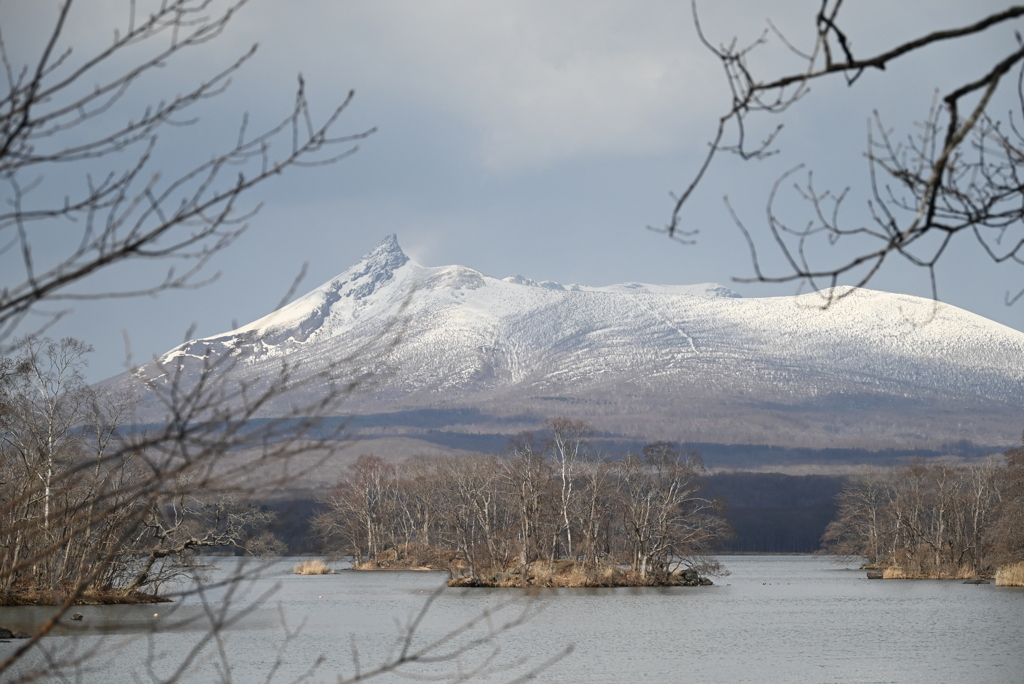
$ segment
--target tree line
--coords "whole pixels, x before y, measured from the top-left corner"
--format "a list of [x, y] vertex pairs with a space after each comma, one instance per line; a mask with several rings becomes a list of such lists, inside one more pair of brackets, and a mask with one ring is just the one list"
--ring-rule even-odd
[[219, 547], [245, 548], [257, 554], [279, 550], [282, 545], [264, 530], [272, 515], [235, 492], [217, 491], [207, 459], [190, 460], [187, 453], [158, 447], [165, 437], [131, 433], [124, 429], [135, 402], [133, 395], [87, 386], [80, 371], [91, 348], [70, 337], [59, 341], [30, 337], [20, 340], [15, 357], [0, 357], [0, 604], [28, 602], [58, 603], [77, 597], [117, 600], [144, 599], [143, 594], [158, 594], [163, 584], [192, 570], [191, 558], [197, 551]]
[[920, 462], [901, 468], [869, 470], [851, 478], [839, 496], [837, 515], [827, 528], [822, 540], [824, 548], [828, 553], [863, 556], [871, 567], [883, 569], [888, 577], [923, 577], [956, 578], [994, 575], [998, 569], [1024, 561], [1024, 446], [1007, 451], [1004, 460], [992, 459], [972, 465], [927, 464]]
[[[684, 453], [677, 445], [661, 441], [616, 460], [600, 457], [586, 443], [591, 430], [584, 422], [561, 418], [549, 420], [543, 440], [529, 433], [511, 441], [504, 455], [417, 457], [395, 465], [373, 455], [363, 455], [350, 467], [350, 473], [323, 502], [325, 509], [314, 518], [312, 527], [327, 549], [337, 555], [351, 555], [358, 567], [428, 565], [442, 567], [469, 580], [528, 584], [533, 565], [570, 561], [592, 573], [627, 563], [637, 582], [656, 585], [684, 572], [712, 575], [720, 569], [710, 553], [728, 533], [721, 502], [704, 496], [703, 464], [697, 452]], [[583, 583], [601, 583], [595, 576], [581, 578]]]

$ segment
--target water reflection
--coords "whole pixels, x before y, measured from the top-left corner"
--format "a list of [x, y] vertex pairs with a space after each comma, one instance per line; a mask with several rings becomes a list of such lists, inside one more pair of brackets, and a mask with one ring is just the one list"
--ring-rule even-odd
[[[500, 655], [491, 665], [511, 665], [524, 658], [538, 664], [572, 642], [574, 652], [539, 675], [539, 682], [615, 682], [645, 680], [655, 682], [1024, 682], [1024, 589], [969, 585], [954, 581], [871, 581], [853, 564], [844, 567], [816, 557], [726, 557], [731, 574], [712, 587], [518, 590], [498, 589], [455, 589], [442, 591], [420, 626], [417, 645], [424, 644], [510, 596], [524, 599], [510, 610], [538, 610], [531, 620], [499, 637]], [[227, 666], [234, 682], [263, 681], [275, 666], [280, 667], [271, 681], [290, 682], [323, 659], [311, 681], [336, 681], [339, 674], [353, 674], [355, 652], [363, 669], [395, 653], [396, 638], [446, 576], [439, 573], [379, 572], [308, 576], [291, 575], [291, 559], [260, 568], [258, 579], [238, 585], [216, 583], [171, 605], [80, 607], [84, 621], [62, 625], [59, 635], [46, 639], [48, 652], [98, 655], [88, 666], [100, 669], [85, 680], [116, 684], [170, 674], [190, 649], [200, 648], [200, 656], [190, 667], [184, 681], [218, 681]], [[44, 608], [0, 608], [0, 625], [33, 626], [48, 615]], [[224, 621], [223, 659], [206, 639], [211, 623]], [[237, 568], [238, 559], [220, 559], [211, 579], [222, 580]], [[0, 658], [15, 646], [0, 643]], [[511, 611], [493, 620], [512, 619]]]

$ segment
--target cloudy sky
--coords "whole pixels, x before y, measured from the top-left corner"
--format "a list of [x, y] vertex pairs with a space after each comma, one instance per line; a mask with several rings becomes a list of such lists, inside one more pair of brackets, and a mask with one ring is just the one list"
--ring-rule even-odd
[[[745, 296], [791, 295], [796, 287], [734, 284], [731, 278], [751, 275], [749, 253], [722, 200], [726, 195], [762, 246], [767, 271], [779, 264], [765, 233], [765, 203], [773, 181], [800, 162], [813, 170], [817, 188], [851, 189], [847, 224], [866, 223], [866, 125], [874, 110], [902, 136], [925, 116], [936, 89], [945, 91], [979, 75], [1017, 46], [1012, 27], [944, 48], [931, 49], [883, 72], [867, 73], [854, 88], [824, 81], [782, 119], [763, 121], [759, 133], [784, 122], [778, 155], [759, 163], [720, 158], [684, 212], [684, 227], [699, 230], [696, 246], [679, 245], [646, 228], [666, 224], [671, 210], [670, 193], [684, 188], [730, 99], [719, 65], [698, 40], [686, 1], [436, 0], [250, 0], [220, 37], [145, 79], [127, 101], [130, 105], [170, 97], [226, 66], [256, 42], [260, 49], [221, 97], [204, 104], [197, 123], [164, 139], [153, 166], [173, 171], [231, 146], [244, 112], [256, 128], [288, 114], [298, 73], [305, 77], [315, 117], [323, 118], [353, 88], [357, 95], [335, 131], [353, 133], [377, 127], [355, 155], [332, 166], [294, 170], [260, 189], [251, 201], [264, 203], [245, 236], [209, 264], [219, 279], [205, 288], [140, 299], [77, 304], [49, 333], [78, 336], [96, 347], [88, 374], [94, 381], [124, 370], [127, 340], [136, 363], [177, 345], [194, 325], [194, 336], [213, 335], [271, 312], [306, 262], [309, 267], [300, 294], [340, 273], [392, 232], [410, 256], [424, 265], [465, 264], [497, 278], [511, 275], [593, 285], [630, 281], [661, 283], [721, 282]], [[1002, 7], [1001, 3], [950, 0], [851, 3], [845, 25], [856, 50], [865, 55], [912, 34], [959, 25]], [[1022, 330], [1024, 309], [1004, 306], [1004, 294], [1024, 281], [1012, 267], [996, 268], [982, 258], [979, 249], [964, 241], [939, 269], [941, 299]], [[753, 41], [771, 19], [797, 47], [811, 47], [817, 0], [699, 2], [704, 30], [713, 42]], [[127, 22], [127, 0], [80, 0], [64, 39], [78, 57], [100, 48]], [[8, 0], [0, 4], [0, 26], [15, 61], [35, 59], [57, 3]], [[872, 283], [875, 288], [929, 296], [927, 274], [894, 264]], [[774, 40], [752, 61], [761, 74], [783, 73], [800, 67]], [[85, 187], [81, 172], [46, 171], [40, 196]], [[797, 225], [808, 218], [807, 207], [794, 192], [782, 192], [777, 209]], [[130, 267], [106, 274], [97, 286], [131, 286], [147, 267]], [[999, 114], [1014, 105], [1013, 81], [1007, 84], [996, 105]]]

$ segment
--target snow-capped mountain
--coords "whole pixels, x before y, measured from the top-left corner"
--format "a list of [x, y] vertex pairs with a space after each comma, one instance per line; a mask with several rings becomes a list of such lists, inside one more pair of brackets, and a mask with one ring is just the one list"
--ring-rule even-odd
[[[205, 356], [239, 355], [231, 375], [250, 383], [273, 376], [282, 361], [309, 373], [343, 359], [353, 373], [372, 371], [374, 379], [345, 406], [351, 413], [375, 416], [374, 429], [509, 434], [538, 427], [547, 418], [561, 415], [587, 419], [597, 430], [641, 440], [668, 439], [695, 442], [778, 444], [794, 446], [878, 448], [935, 445], [964, 439], [980, 444], [1013, 444], [1024, 423], [1024, 334], [955, 307], [915, 297], [865, 290], [850, 292], [823, 309], [823, 294], [747, 299], [718, 284], [667, 286], [631, 283], [599, 287], [538, 282], [517, 275], [500, 280], [463, 266], [425, 267], [408, 258], [392, 234], [355, 266], [292, 303], [237, 330], [183, 344], [140, 372], [158, 379], [172, 370], [194, 374]], [[315, 381], [303, 390], [310, 396], [323, 389]], [[283, 405], [271, 404], [263, 414], [285, 411]]]

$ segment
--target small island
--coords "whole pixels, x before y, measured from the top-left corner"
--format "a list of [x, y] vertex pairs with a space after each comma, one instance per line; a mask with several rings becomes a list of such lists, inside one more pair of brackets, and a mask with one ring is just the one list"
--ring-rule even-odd
[[838, 498], [836, 518], [829, 524], [822, 539], [824, 552], [836, 555], [863, 558], [868, 579], [927, 579], [960, 580], [967, 584], [988, 584], [993, 578], [997, 586], [1024, 586], [1024, 465], [1024, 446], [1005, 451], [1003, 461], [992, 459], [968, 465], [920, 461], [901, 467], [868, 469], [850, 478]]
[[501, 588], [524, 587], [568, 588], [593, 587], [704, 586], [714, 584], [710, 579], [700, 576], [696, 569], [680, 567], [667, 572], [641, 574], [629, 568], [610, 564], [594, 564], [565, 559], [552, 561], [540, 561], [506, 570], [488, 571], [472, 576], [456, 576], [448, 581], [448, 587], [494, 587]]
[[711, 554], [729, 533], [721, 502], [704, 496], [703, 464], [700, 455], [670, 443], [656, 443], [614, 459], [593, 453], [585, 439], [593, 431], [583, 423], [562, 418], [549, 421], [546, 440], [538, 445], [529, 437], [513, 441], [504, 455], [469, 455], [415, 458], [396, 465], [372, 455], [361, 456], [350, 468], [350, 473], [324, 501], [325, 507], [313, 520], [312, 528], [329, 554], [352, 558], [354, 570], [435, 570], [448, 572], [450, 587], [591, 587], [698, 586], [711, 584], [709, 577], [725, 573]]
[[[402, 545], [398, 548], [388, 549], [372, 560], [364, 560], [352, 566], [351, 571], [395, 571], [448, 572], [448, 587], [514, 588], [530, 587], [561, 588], [704, 586], [713, 585], [712, 581], [691, 567], [679, 564], [661, 566], [656, 570], [652, 567], [645, 573], [624, 565], [607, 562], [590, 562], [571, 559], [537, 560], [527, 563], [498, 567], [472, 567], [456, 553], [414, 545]], [[328, 572], [326, 564], [321, 561], [306, 561], [296, 566], [295, 574], [322, 574]], [[704, 566], [720, 574], [723, 569], [704, 558]], [[306, 566], [318, 568], [310, 571]]]

